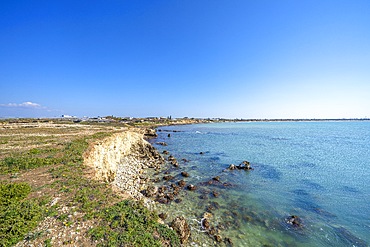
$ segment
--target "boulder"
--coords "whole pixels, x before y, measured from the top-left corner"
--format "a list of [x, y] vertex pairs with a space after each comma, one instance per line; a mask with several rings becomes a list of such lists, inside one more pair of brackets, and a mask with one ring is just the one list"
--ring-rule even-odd
[[144, 135], [145, 137], [152, 138], [158, 137], [157, 133], [156, 133], [155, 129], [149, 129], [149, 128], [145, 130]]
[[197, 189], [198, 188], [194, 185], [191, 184], [187, 186], [187, 189], [191, 191], [193, 191]]
[[183, 171], [182, 173], [181, 171], [181, 175], [184, 177], [189, 177], [189, 174], [187, 172]]
[[191, 235], [190, 228], [186, 220], [183, 216], [178, 216], [180, 217], [176, 217], [171, 223], [171, 227], [176, 231], [179, 236], [182, 245], [187, 243], [190, 236]]
[[247, 161], [243, 161], [242, 163], [237, 166], [238, 169], [251, 170], [253, 169], [250, 164], [251, 163]]
[[227, 168], [230, 170], [235, 170], [238, 168], [233, 164], [229, 164], [231, 165]]

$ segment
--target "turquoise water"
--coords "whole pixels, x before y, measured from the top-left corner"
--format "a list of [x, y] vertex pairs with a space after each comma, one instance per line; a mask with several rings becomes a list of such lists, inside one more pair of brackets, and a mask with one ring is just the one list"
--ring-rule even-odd
[[[370, 122], [362, 121], [341, 122], [259, 122], [225, 123], [161, 127], [155, 142], [165, 141], [169, 146], [155, 145], [160, 151], [167, 150], [179, 160], [186, 158], [190, 162], [180, 162], [180, 168], [170, 170], [175, 176], [180, 171], [187, 171], [191, 176], [185, 180], [198, 186], [198, 191], [190, 194], [188, 203], [184, 198], [184, 203], [194, 216], [199, 216], [210, 202], [217, 202], [218, 208], [211, 212], [214, 216], [213, 223], [218, 225], [222, 230], [221, 235], [232, 239], [234, 246], [261, 246], [265, 244], [273, 246], [368, 246], [370, 242]], [[249, 171], [239, 170], [223, 171], [231, 164], [238, 164], [247, 159], [255, 170]], [[294, 227], [286, 223], [286, 218], [292, 214], [301, 217], [303, 227]], [[208, 186], [204, 183], [216, 176], [219, 176], [222, 183], [229, 183], [233, 186]], [[214, 190], [221, 195], [215, 199], [209, 193]], [[172, 211], [182, 207], [180, 203], [172, 205]], [[208, 195], [206, 200], [197, 198], [202, 193]]]

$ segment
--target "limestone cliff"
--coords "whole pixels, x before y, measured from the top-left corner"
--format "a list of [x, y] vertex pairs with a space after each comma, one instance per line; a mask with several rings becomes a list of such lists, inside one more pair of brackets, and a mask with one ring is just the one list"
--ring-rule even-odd
[[147, 179], [145, 175], [147, 168], [159, 168], [164, 161], [157, 151], [146, 141], [143, 138], [143, 134], [130, 131], [127, 131], [115, 134], [95, 144], [85, 156], [84, 164], [95, 169], [95, 178], [109, 182], [117, 186], [124, 192], [138, 199], [142, 198], [140, 191], [141, 186]]

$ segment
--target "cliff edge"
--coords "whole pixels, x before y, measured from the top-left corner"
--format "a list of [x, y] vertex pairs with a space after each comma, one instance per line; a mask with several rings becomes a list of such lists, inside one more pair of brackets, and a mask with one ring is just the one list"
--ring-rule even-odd
[[147, 172], [148, 168], [159, 169], [164, 160], [153, 146], [143, 139], [143, 134], [130, 131], [124, 131], [126, 132], [117, 133], [94, 144], [85, 155], [84, 164], [94, 169], [95, 173], [94, 178], [108, 182], [118, 187], [123, 192], [136, 199], [142, 199], [143, 196], [140, 192], [143, 186], [149, 179], [145, 176]]

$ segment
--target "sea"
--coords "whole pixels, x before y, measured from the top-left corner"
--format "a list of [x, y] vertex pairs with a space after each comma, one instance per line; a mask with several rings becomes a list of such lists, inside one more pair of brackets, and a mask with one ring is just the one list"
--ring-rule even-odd
[[[160, 152], [167, 151], [179, 160], [179, 167], [168, 168], [166, 174], [172, 174], [177, 180], [183, 179], [189, 184], [197, 185], [197, 191], [184, 191], [180, 203], [171, 202], [164, 210], [170, 215], [184, 215], [192, 227], [192, 231], [198, 234], [189, 245], [206, 246], [214, 244], [226, 245], [231, 242], [236, 246], [370, 246], [370, 121], [270, 121], [265, 122], [231, 122], [158, 127], [157, 132], [159, 137], [151, 141]], [[205, 240], [211, 237], [202, 226], [202, 220], [207, 211], [212, 217], [209, 221], [217, 230], [217, 234], [223, 238], [221, 242]], [[228, 170], [230, 164], [238, 165], [244, 161], [249, 161], [252, 169], [246, 170], [242, 169]], [[180, 171], [186, 171], [190, 176], [185, 178], [180, 175]], [[297, 217], [296, 225], [291, 222], [292, 216]], [[158, 183], [169, 185], [167, 181]]]

